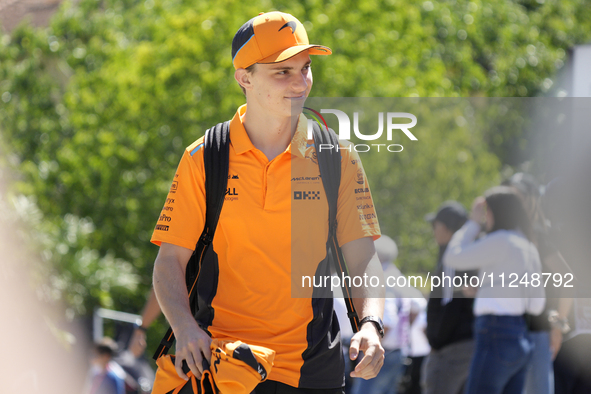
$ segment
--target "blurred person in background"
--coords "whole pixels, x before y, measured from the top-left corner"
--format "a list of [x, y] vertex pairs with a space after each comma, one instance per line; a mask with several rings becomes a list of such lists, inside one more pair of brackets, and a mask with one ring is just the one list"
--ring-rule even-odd
[[[503, 274], [507, 279], [512, 277], [532, 279], [532, 275], [536, 274], [541, 277], [541, 265], [538, 252], [532, 241], [531, 224], [520, 198], [512, 187], [498, 186], [487, 191], [484, 197], [477, 197], [474, 201], [469, 220], [452, 237], [443, 258], [443, 264], [461, 270], [480, 269], [485, 277], [477, 291], [474, 306], [475, 322], [474, 326], [475, 346], [466, 388], [466, 394], [522, 394], [528, 365], [530, 360], [533, 343], [529, 337], [525, 314], [537, 315], [542, 312], [545, 302], [543, 288], [522, 285], [512, 288], [500, 286], [500, 278]], [[476, 240], [482, 230], [486, 231], [486, 237]]]
[[119, 372], [117, 366], [113, 361], [117, 348], [115, 341], [106, 337], [94, 345], [94, 355], [88, 383], [87, 386], [86, 394], [125, 394], [125, 384], [124, 379]]
[[[2, 319], [0, 326], [0, 335], [5, 339], [2, 347], [4, 355], [0, 361], [0, 393], [80, 394], [84, 388], [89, 359], [86, 343], [89, 328], [79, 319], [70, 320], [66, 307], [59, 300], [46, 297], [41, 289], [49, 289], [52, 277], [47, 275], [47, 261], [40, 258], [31, 242], [39, 240], [31, 230], [30, 222], [25, 221], [23, 215], [37, 215], [39, 211], [30, 204], [16, 205], [11, 202], [6, 193], [8, 180], [11, 176], [0, 177], [0, 249], [2, 256], [0, 267], [0, 313]], [[0, 161], [0, 173], [7, 176], [8, 172]], [[5, 153], [0, 148], [0, 157]]]
[[134, 329], [128, 345], [128, 350], [137, 358], [141, 357], [144, 353], [147, 345], [147, 333], [148, 329], [153, 322], [155, 320], [160, 316], [161, 312], [153, 287], [152, 287], [145, 304], [141, 313], [142, 322], [141, 325], [137, 325]]
[[[387, 287], [384, 308], [384, 315], [383, 320], [385, 333], [381, 343], [385, 351], [385, 356], [384, 363], [381, 370], [375, 378], [367, 380], [361, 379], [353, 379], [352, 394], [397, 394], [397, 385], [403, 370], [402, 337], [400, 331], [405, 320], [399, 320], [399, 306], [401, 302], [398, 295], [394, 292], [392, 288]], [[399, 276], [400, 272], [394, 262], [398, 255], [398, 249], [394, 240], [390, 237], [386, 235], [382, 235], [379, 239], [374, 242], [377, 254], [383, 269], [385, 279], [388, 275], [395, 276]]]
[[[542, 199], [542, 204], [550, 224], [550, 238], [558, 247], [573, 270], [574, 278], [574, 297], [573, 306], [568, 317], [568, 325], [572, 328], [564, 336], [564, 340], [554, 362], [554, 384], [555, 394], [586, 394], [591, 393], [591, 318], [591, 301], [589, 287], [589, 280], [591, 273], [589, 258], [591, 254], [591, 244], [588, 237], [591, 232], [591, 218], [589, 214], [588, 204], [591, 199], [591, 179], [587, 177], [582, 177], [580, 172], [574, 171], [568, 176], [562, 176], [553, 180], [546, 186]], [[586, 164], [584, 168], [585, 175], [589, 168]]]
[[147, 345], [147, 331], [152, 322], [162, 314], [152, 287], [141, 313], [141, 323], [131, 325], [126, 323], [117, 325], [114, 337], [118, 348], [123, 350], [117, 352], [113, 359], [123, 370], [125, 374], [125, 388], [127, 394], [141, 394], [151, 392], [155, 377], [155, 373], [150, 362], [146, 359], [145, 352]]
[[[572, 305], [573, 299], [569, 297], [565, 287], [544, 286], [547, 301], [543, 312], [539, 315], [530, 317], [528, 323], [531, 338], [534, 344], [531, 363], [527, 373], [525, 388], [525, 394], [554, 394], [554, 384], [553, 361], [561, 347], [564, 332], [568, 331], [567, 317]], [[548, 223], [541, 208], [540, 195], [540, 186], [533, 176], [523, 173], [517, 173], [502, 183], [508, 186], [514, 187], [522, 199], [529, 218], [532, 224], [533, 238], [539, 253], [542, 265], [542, 271], [548, 273], [559, 273], [563, 275], [572, 271], [550, 238]]]
[[[427, 322], [426, 333], [431, 350], [424, 363], [422, 384], [424, 394], [460, 394], [467, 380], [474, 347], [473, 332], [472, 327], [474, 319], [473, 310], [473, 299], [465, 297], [460, 289], [456, 290], [445, 281], [441, 286], [435, 287], [429, 296], [426, 318]], [[432, 224], [434, 238], [439, 247], [438, 259], [434, 275], [440, 277], [444, 274], [449, 277], [463, 276], [463, 272], [456, 272], [452, 267], [444, 267], [442, 259], [448, 245], [454, 233], [464, 225], [468, 218], [468, 214], [463, 206], [457, 201], [447, 201], [440, 206], [436, 213], [429, 214], [424, 218]]]
[[407, 357], [404, 363], [404, 373], [402, 379], [404, 381], [399, 384], [399, 394], [422, 394], [421, 384], [422, 366], [431, 349], [426, 336], [426, 328], [427, 324], [426, 317], [426, 312], [427, 302], [424, 297], [416, 297], [410, 299], [410, 311], [409, 348]]
[[132, 343], [134, 332], [138, 329], [136, 324], [120, 323], [115, 325], [115, 333], [114, 337], [119, 349], [124, 349], [118, 352], [113, 360], [122, 368], [125, 373], [125, 384], [126, 394], [143, 394], [151, 392], [155, 377], [155, 373], [150, 362], [146, 359], [146, 355], [144, 354], [145, 344], [140, 347], [139, 357], [133, 351], [134, 348]]

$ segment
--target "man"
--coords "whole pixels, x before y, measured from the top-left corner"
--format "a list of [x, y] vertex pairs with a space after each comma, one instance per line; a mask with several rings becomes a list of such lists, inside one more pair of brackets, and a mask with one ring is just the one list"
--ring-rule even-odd
[[[210, 338], [235, 339], [276, 350], [275, 361], [267, 381], [256, 387], [255, 393], [342, 393], [344, 366], [337, 321], [334, 316], [332, 299], [311, 298], [311, 289], [301, 289], [309, 298], [292, 298], [292, 292], [300, 274], [314, 276], [319, 264], [325, 260], [328, 231], [328, 206], [322, 185], [312, 141], [307, 140], [307, 123], [305, 117], [292, 115], [292, 106], [299, 115], [312, 86], [311, 55], [329, 55], [331, 49], [318, 45], [310, 45], [303, 25], [291, 15], [278, 12], [261, 13], [244, 24], [235, 35], [232, 46], [236, 80], [245, 93], [247, 104], [239, 108], [230, 125], [230, 156], [228, 190], [213, 242], [214, 259], [199, 273], [211, 278], [210, 298], [201, 298], [197, 322], [190, 311], [184, 281], [185, 268], [203, 228], [205, 215], [203, 139], [198, 140], [186, 149], [176, 172], [173, 184], [152, 239], [160, 248], [154, 267], [154, 287], [158, 301], [176, 336], [176, 368], [178, 375], [186, 379], [181, 367], [183, 360], [197, 377], [201, 376], [203, 358], [210, 360]], [[358, 199], [372, 200], [358, 155], [344, 148], [341, 152], [342, 173], [339, 200], [337, 236], [352, 276], [381, 275], [381, 269], [372, 240], [379, 238], [379, 226], [374, 218], [374, 207], [361, 209]], [[383, 298], [368, 298], [369, 289], [353, 288], [353, 297], [360, 318], [370, 317], [351, 341], [349, 356], [355, 360], [362, 351], [364, 355], [351, 375], [367, 379], [375, 377], [384, 361], [379, 332], [383, 307]]]
[[[474, 346], [472, 327], [474, 317], [472, 311], [473, 299], [463, 297], [461, 291], [454, 292], [454, 287], [450, 286], [447, 278], [446, 282], [432, 291], [427, 306], [427, 327], [426, 332], [431, 348], [431, 352], [424, 363], [423, 378], [423, 393], [428, 394], [460, 394], [467, 379]], [[453, 279], [455, 275], [463, 276], [463, 273], [457, 273], [442, 264], [442, 258], [449, 242], [456, 231], [461, 228], [468, 218], [467, 212], [459, 202], [450, 201], [441, 205], [436, 214], [428, 214], [426, 220], [432, 223], [434, 237], [439, 247], [439, 255], [435, 274], [441, 278], [444, 275]]]
[[117, 348], [115, 341], [110, 338], [104, 338], [94, 345], [94, 356], [92, 362], [92, 367], [90, 379], [87, 383], [87, 387], [85, 391], [88, 394], [125, 394], [125, 384], [124, 380], [113, 368], [122, 369], [112, 361]]

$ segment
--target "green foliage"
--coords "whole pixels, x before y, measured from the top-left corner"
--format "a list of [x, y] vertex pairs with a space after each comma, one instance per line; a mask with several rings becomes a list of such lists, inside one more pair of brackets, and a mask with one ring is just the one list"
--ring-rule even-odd
[[26, 253], [39, 256], [39, 259], [31, 262], [33, 285], [40, 299], [47, 302], [58, 301], [65, 301], [72, 314], [86, 314], [92, 311], [96, 301], [108, 308], [114, 308], [116, 299], [132, 297], [136, 291], [139, 278], [130, 264], [110, 254], [102, 257], [95, 251], [86, 246], [91, 235], [96, 230], [88, 219], [81, 219], [68, 213], [62, 221], [55, 223], [46, 219], [32, 198], [20, 195], [9, 200], [0, 199], [0, 209], [3, 219], [3, 226], [18, 230], [19, 238], [28, 249]]
[[[498, 96], [524, 96], [540, 94], [551, 87], [555, 72], [563, 66], [568, 48], [591, 38], [591, 10], [583, 0], [494, 2], [457, 0], [410, 3], [394, 0], [376, 2], [345, 0], [295, 2], [262, 0], [254, 2], [219, 1], [207, 2], [145, 0], [82, 0], [76, 3], [64, 3], [48, 29], [35, 30], [25, 25], [0, 39], [0, 132], [10, 154], [3, 158], [21, 173], [16, 192], [35, 198], [53, 240], [75, 233], [73, 241], [43, 243], [61, 278], [55, 286], [73, 293], [64, 297], [81, 313], [99, 305], [134, 312], [139, 311], [151, 281], [151, 270], [157, 249], [148, 242], [183, 148], [199, 137], [207, 127], [231, 117], [244, 98], [234, 79], [229, 47], [234, 33], [241, 24], [261, 11], [276, 9], [294, 14], [304, 22], [312, 42], [332, 47], [333, 56], [313, 58], [315, 83], [312, 94], [319, 97]], [[365, 159], [383, 228], [400, 242], [402, 265], [407, 272], [425, 270], [433, 264], [434, 246], [422, 217], [446, 199], [456, 198], [468, 205], [475, 194], [497, 181], [501, 164], [515, 164], [509, 149], [520, 136], [520, 129], [492, 128], [473, 132], [458, 129], [452, 133], [434, 133], [411, 154], [394, 155], [390, 160]], [[123, 282], [105, 272], [106, 289], [86, 273], [126, 266]], [[127, 285], [138, 275], [136, 292]]]

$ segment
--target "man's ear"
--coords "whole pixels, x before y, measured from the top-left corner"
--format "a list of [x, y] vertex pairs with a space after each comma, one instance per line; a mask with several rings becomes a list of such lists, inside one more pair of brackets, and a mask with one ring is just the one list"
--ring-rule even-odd
[[245, 89], [249, 89], [252, 85], [251, 78], [251, 74], [247, 70], [243, 68], [240, 68], [236, 70], [234, 75], [235, 79], [240, 86]]

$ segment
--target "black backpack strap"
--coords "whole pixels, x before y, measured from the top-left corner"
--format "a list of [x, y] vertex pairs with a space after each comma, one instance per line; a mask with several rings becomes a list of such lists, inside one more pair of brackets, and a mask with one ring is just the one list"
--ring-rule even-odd
[[[320, 127], [315, 121], [313, 124], [313, 133], [314, 143], [317, 154], [319, 168], [329, 207], [329, 233], [327, 243], [327, 252], [335, 267], [336, 271], [339, 276], [350, 276], [340, 247], [337, 240], [337, 210], [338, 196], [341, 178], [341, 156], [340, 152], [337, 148], [339, 145], [338, 138], [333, 130]], [[351, 288], [343, 281], [342, 291], [353, 332], [359, 331], [359, 319], [352, 301]], [[331, 149], [321, 147], [333, 146]]]
[[[212, 242], [223, 205], [227, 186], [229, 167], [229, 149], [230, 145], [229, 128], [230, 121], [226, 121], [207, 130], [204, 139], [204, 159], [206, 206], [206, 214], [204, 228], [193, 253], [187, 264], [185, 277], [191, 310], [195, 314], [197, 307], [197, 292], [196, 287], [203, 258]], [[156, 360], [163, 355], [167, 354], [175, 339], [173, 331], [170, 326], [153, 357]]]
[[229, 166], [229, 148], [230, 144], [229, 131], [229, 121], [220, 123], [206, 131], [204, 141], [204, 160], [205, 180], [206, 210], [205, 225], [192, 257], [187, 267], [186, 274], [186, 279], [187, 289], [190, 296], [190, 306], [195, 313], [195, 300], [197, 292], [192, 290], [196, 282], [198, 275], [202, 256], [204, 255], [213, 239], [223, 204], [227, 185]]

